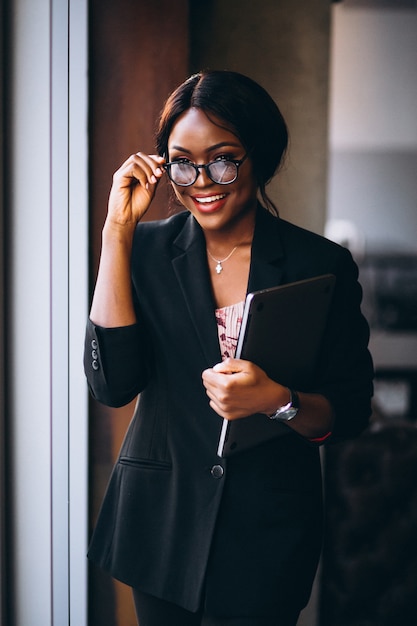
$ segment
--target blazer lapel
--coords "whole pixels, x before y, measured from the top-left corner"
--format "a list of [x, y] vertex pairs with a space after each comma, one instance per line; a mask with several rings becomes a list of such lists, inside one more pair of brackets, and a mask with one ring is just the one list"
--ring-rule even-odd
[[248, 286], [248, 293], [254, 291], [268, 288], [276, 286], [282, 283], [283, 279], [283, 269], [284, 251], [281, 240], [280, 227], [280, 220], [276, 218], [261, 206], [258, 206], [256, 220], [254, 235], [252, 246], [251, 265]]
[[207, 264], [205, 240], [203, 233], [195, 219], [190, 215], [186, 221], [180, 233], [174, 241], [172, 264], [179, 283], [195, 329], [199, 338], [201, 346], [209, 367], [221, 360], [216, 321], [214, 313], [215, 305], [212, 295], [209, 272]]
[[[202, 230], [194, 218], [190, 214], [182, 229], [173, 243], [172, 265], [179, 283], [192, 321], [208, 365], [211, 366], [221, 360], [217, 327], [214, 313], [215, 303], [212, 294], [209, 272], [207, 262], [205, 240]], [[280, 234], [279, 220], [259, 206], [257, 212], [254, 236], [252, 247], [251, 264], [247, 292], [254, 291], [280, 285], [283, 279], [283, 262], [284, 254]]]

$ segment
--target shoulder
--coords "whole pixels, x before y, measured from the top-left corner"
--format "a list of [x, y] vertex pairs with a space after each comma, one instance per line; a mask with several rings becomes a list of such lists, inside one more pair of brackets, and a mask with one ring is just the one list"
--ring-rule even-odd
[[349, 277], [355, 280], [358, 278], [358, 270], [357, 265], [350, 251], [346, 248], [328, 239], [322, 235], [312, 232], [280, 219], [281, 224], [282, 244], [285, 251], [285, 255], [288, 261], [307, 274], [314, 273], [320, 274], [331, 273], [335, 274], [339, 280]]
[[311, 231], [271, 214], [264, 208], [258, 215], [259, 237], [257, 245], [262, 248], [266, 247], [275, 251], [277, 255], [284, 257], [288, 262], [298, 267], [305, 266], [306, 270], [311, 269], [316, 265], [332, 265], [351, 261], [351, 255], [349, 250], [317, 233]]
[[182, 211], [164, 219], [140, 222], [137, 224], [135, 235], [135, 239], [142, 239], [150, 237], [170, 238], [176, 236], [183, 228], [190, 216], [189, 211]]
[[295, 244], [298, 247], [303, 246], [306, 251], [314, 251], [316, 250], [327, 253], [332, 256], [343, 256], [351, 254], [347, 249], [319, 234], [308, 230], [285, 220], [279, 218], [279, 226], [284, 246], [287, 248]]
[[135, 260], [140, 253], [140, 258], [150, 258], [155, 256], [155, 260], [160, 259], [166, 255], [170, 256], [172, 247], [180, 234], [185, 230], [188, 230], [191, 219], [189, 211], [183, 211], [164, 219], [137, 223], [133, 242], [132, 259]]

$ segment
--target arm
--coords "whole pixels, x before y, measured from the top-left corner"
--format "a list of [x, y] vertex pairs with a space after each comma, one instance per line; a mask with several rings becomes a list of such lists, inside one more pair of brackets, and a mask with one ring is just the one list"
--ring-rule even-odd
[[[338, 247], [336, 259], [332, 261], [331, 270], [337, 277], [335, 292], [321, 351], [314, 378], [306, 393], [300, 393], [300, 389], [295, 388], [300, 398], [300, 411], [287, 425], [308, 439], [322, 438], [332, 432], [332, 440], [344, 439], [357, 435], [367, 426], [371, 412], [373, 369], [372, 360], [368, 350], [369, 328], [360, 310], [362, 292], [358, 281], [358, 270], [347, 250]], [[203, 381], [213, 409], [226, 419], [236, 419], [260, 412], [271, 413], [288, 402], [288, 389], [268, 378], [265, 373], [254, 365], [244, 361], [231, 360], [219, 364], [203, 373]]]
[[136, 323], [136, 317], [133, 302], [130, 267], [133, 236], [137, 224], [149, 208], [155, 193], [158, 182], [163, 173], [160, 166], [164, 161], [163, 157], [146, 155], [138, 153], [129, 158], [114, 175], [109, 199], [108, 212], [102, 235], [102, 248], [99, 268], [90, 315], [91, 320], [98, 325], [109, 328], [127, 326]]
[[146, 384], [149, 374], [150, 362], [150, 351], [145, 331], [137, 321], [133, 298], [131, 275], [131, 256], [134, 232], [137, 224], [149, 208], [162, 172], [160, 166], [164, 159], [139, 153], [130, 157], [115, 174], [109, 200], [108, 213], [102, 235], [102, 249], [98, 275], [85, 337], [84, 366], [90, 390], [94, 397], [108, 406], [122, 406], [132, 400]]

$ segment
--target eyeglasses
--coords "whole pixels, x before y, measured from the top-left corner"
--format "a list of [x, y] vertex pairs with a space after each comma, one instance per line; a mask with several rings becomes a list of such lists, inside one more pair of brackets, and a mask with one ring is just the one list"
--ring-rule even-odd
[[172, 182], [177, 185], [186, 187], [194, 184], [198, 177], [200, 169], [204, 169], [209, 178], [215, 183], [225, 185], [233, 183], [238, 178], [238, 169], [248, 156], [247, 153], [241, 160], [235, 160], [224, 158], [213, 161], [207, 164], [198, 165], [184, 159], [167, 163], [163, 166]]

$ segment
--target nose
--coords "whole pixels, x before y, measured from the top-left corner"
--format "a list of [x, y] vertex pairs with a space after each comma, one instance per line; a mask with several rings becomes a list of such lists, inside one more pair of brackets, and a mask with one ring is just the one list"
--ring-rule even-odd
[[195, 187], [195, 185], [203, 187], [209, 185], [213, 184], [213, 182], [208, 175], [207, 171], [204, 165], [197, 165], [198, 171], [197, 179], [196, 180], [194, 184]]

